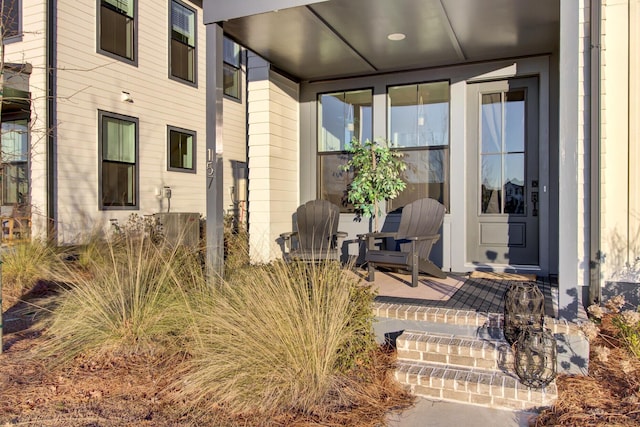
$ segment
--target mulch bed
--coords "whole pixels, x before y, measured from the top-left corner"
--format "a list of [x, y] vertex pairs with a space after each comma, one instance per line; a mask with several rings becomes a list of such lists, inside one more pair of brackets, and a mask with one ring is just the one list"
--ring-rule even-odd
[[102, 360], [76, 359], [72, 365], [65, 367], [54, 366], [54, 361], [35, 356], [43, 339], [33, 310], [24, 310], [24, 303], [21, 310], [10, 308], [4, 317], [11, 320], [4, 325], [4, 351], [0, 356], [0, 425], [75, 426], [155, 426], [299, 426], [382, 426], [387, 413], [409, 407], [414, 399], [391, 379], [395, 357], [393, 350], [381, 348], [376, 354], [373, 369], [359, 372], [361, 384], [366, 390], [359, 402], [348, 408], [325, 408], [322, 416], [288, 413], [268, 417], [250, 414], [242, 418], [228, 416], [223, 408], [194, 408], [181, 401], [168, 385], [175, 380], [173, 375], [177, 362], [156, 357], [134, 355], [115, 356]]
[[[616, 337], [616, 331], [611, 322], [609, 317], [605, 317], [601, 325], [601, 334], [590, 343], [591, 349], [589, 376], [558, 376], [557, 381], [559, 396], [556, 405], [540, 414], [535, 422], [537, 426], [559, 425], [568, 426], [640, 426], [640, 360], [632, 355]], [[608, 348], [609, 352], [605, 359], [601, 358], [598, 347]]]

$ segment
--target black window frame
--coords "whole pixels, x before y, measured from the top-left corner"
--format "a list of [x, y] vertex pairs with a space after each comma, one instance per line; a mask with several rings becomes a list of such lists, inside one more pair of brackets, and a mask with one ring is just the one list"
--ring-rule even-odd
[[[103, 211], [108, 210], [139, 210], [140, 202], [140, 182], [139, 178], [140, 168], [140, 159], [139, 155], [140, 147], [140, 139], [139, 118], [125, 115], [102, 110], [98, 110], [98, 208]], [[104, 159], [104, 118], [108, 118], [133, 123], [135, 124], [135, 163], [113, 161]], [[104, 195], [103, 184], [104, 163], [121, 164], [133, 164], [134, 169], [133, 180], [134, 203], [129, 204], [105, 204], [103, 199]]]
[[[138, 0], [131, 0], [133, 3], [132, 32], [131, 43], [131, 58], [119, 54], [102, 48], [101, 38], [102, 39], [102, 23], [103, 0], [96, 0], [97, 15], [96, 24], [96, 45], [97, 52], [114, 59], [127, 63], [131, 65], [138, 66], [138, 30], [137, 26], [138, 20]], [[105, 5], [104, 7], [112, 10], [117, 13], [121, 13], [112, 8], [112, 5]]]
[[[3, 44], [8, 44], [21, 41], [23, 33], [22, 22], [22, 0], [4, 0], [3, 4], [6, 9], [8, 3], [12, 3], [7, 13], [4, 9], [0, 18], [2, 20], [2, 30], [3, 28], [2, 40]], [[9, 32], [5, 32], [4, 29], [7, 25], [6, 19], [9, 18], [8, 12], [11, 14], [10, 22], [12, 27]]]
[[[198, 62], [198, 57], [197, 53], [198, 49], [198, 20], [197, 9], [179, 0], [168, 0], [169, 16], [168, 30], [169, 34], [168, 39], [168, 75], [170, 79], [195, 87], [197, 87], [198, 73], [197, 74]], [[193, 35], [194, 45], [192, 46], [179, 37], [180, 36], [173, 31], [173, 5], [174, 3], [192, 12], [194, 21]], [[173, 43], [175, 42], [186, 47], [187, 51], [191, 48], [193, 51], [193, 61], [192, 65], [193, 69], [193, 79], [185, 78], [181, 76], [174, 74], [174, 70], [178, 67], [173, 67]]]
[[[192, 130], [182, 128], [169, 125], [167, 127], [167, 171], [176, 172], [197, 174], [197, 132]], [[178, 167], [171, 165], [171, 157], [172, 151], [171, 142], [172, 144], [171, 136], [172, 132], [192, 136], [192, 168]]]
[[[2, 124], [20, 122], [25, 122], [26, 146], [26, 151], [20, 155], [25, 157], [17, 160], [10, 159], [10, 160], [5, 159], [6, 153], [0, 140], [0, 150], [2, 154], [0, 161], [0, 178], [2, 188], [0, 190], [0, 206], [7, 206], [26, 205], [30, 203], [31, 193], [31, 179], [30, 175], [31, 153], [30, 117], [22, 112], [17, 113], [3, 113], [2, 118]], [[6, 193], [6, 184], [5, 180], [7, 167], [15, 167], [24, 170], [24, 176], [26, 181], [27, 191], [22, 194], [22, 201], [20, 198], [19, 186], [16, 185], [15, 201], [7, 202]]]
[[[354, 177], [354, 171], [350, 169], [346, 171], [338, 170], [333, 172], [341, 176], [345, 174], [345, 179], [348, 183], [339, 202], [335, 203], [337, 200], [330, 200], [325, 198], [323, 192], [322, 166], [325, 159], [337, 156], [340, 164], [345, 164], [350, 160], [352, 156], [347, 149], [346, 145], [350, 144], [350, 141], [344, 141], [345, 145], [344, 149], [338, 150], [334, 150], [320, 149], [321, 138], [320, 134], [322, 127], [322, 119], [319, 107], [323, 96], [341, 93], [345, 94], [366, 91], [370, 92], [371, 96], [371, 138], [373, 141], [374, 122], [375, 118], [374, 105], [375, 91], [374, 87], [368, 86], [367, 87], [351, 88], [317, 93], [316, 100], [316, 125], [317, 129], [316, 144], [315, 148], [316, 152], [316, 193], [318, 199], [328, 200], [335, 204], [339, 207], [341, 213], [353, 213], [356, 211], [354, 205], [348, 201], [348, 193], [349, 187]], [[360, 138], [362, 141], [362, 134]]]
[[[238, 43], [224, 35], [223, 48], [223, 86], [224, 84], [225, 72], [229, 72], [234, 75], [237, 82], [237, 95], [233, 93], [228, 92], [227, 87], [223, 87], [223, 93], [224, 96], [235, 101], [242, 102], [242, 77], [243, 49]], [[233, 46], [237, 46], [238, 50], [237, 59], [232, 59], [232, 55], [227, 55], [226, 47], [231, 45], [228, 43], [233, 43]]]
[[[446, 83], [448, 87], [448, 115], [447, 144], [443, 145], [435, 145], [413, 146], [404, 147], [400, 146], [393, 148], [394, 150], [404, 154], [405, 156], [409, 153], [424, 153], [428, 155], [431, 152], [442, 150], [443, 152], [445, 170], [443, 171], [444, 187], [440, 198], [436, 199], [444, 205], [447, 212], [450, 212], [450, 193], [451, 165], [450, 161], [451, 155], [451, 81], [447, 79], [426, 81], [406, 83], [388, 84], [385, 89], [386, 97], [386, 117], [387, 139], [393, 147], [392, 135], [391, 116], [391, 107], [390, 88], [406, 86], [416, 86], [441, 83]], [[411, 199], [404, 203], [397, 201], [402, 194], [410, 190], [409, 186], [399, 194], [397, 198], [387, 201], [386, 206], [387, 213], [392, 212], [419, 198]], [[430, 197], [428, 193], [426, 197]]]

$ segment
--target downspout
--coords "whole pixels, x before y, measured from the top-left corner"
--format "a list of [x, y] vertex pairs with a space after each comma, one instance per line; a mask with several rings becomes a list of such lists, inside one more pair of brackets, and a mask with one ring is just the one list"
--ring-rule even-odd
[[590, 245], [590, 260], [589, 291], [587, 305], [601, 302], [601, 266], [606, 259], [600, 248], [601, 234], [601, 167], [601, 99], [601, 6], [601, 0], [590, 0], [590, 128], [590, 235], [589, 239]]
[[249, 229], [249, 195], [250, 191], [249, 174], [249, 163], [250, 159], [249, 150], [249, 90], [248, 86], [249, 80], [248, 81], [249, 66], [248, 59], [249, 53], [247, 48], [243, 46], [244, 73], [245, 119], [245, 157], [246, 181], [245, 208], [245, 225], [247, 233]]
[[57, 120], [56, 105], [56, 101], [57, 91], [56, 86], [57, 72], [56, 68], [57, 64], [56, 50], [57, 38], [56, 24], [57, 20], [57, 0], [47, 0], [46, 21], [46, 76], [47, 98], [46, 109], [47, 133], [46, 144], [47, 148], [46, 153], [46, 204], [47, 226], [47, 239], [55, 242], [57, 234], [55, 231], [56, 223], [56, 194], [55, 175], [56, 157], [55, 153], [56, 141], [56, 124]]

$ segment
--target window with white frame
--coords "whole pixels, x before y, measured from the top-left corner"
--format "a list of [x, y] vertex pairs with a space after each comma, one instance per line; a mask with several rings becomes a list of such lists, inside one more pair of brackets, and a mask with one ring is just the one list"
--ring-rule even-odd
[[196, 173], [196, 132], [171, 126], [168, 126], [168, 170], [172, 171]]
[[171, 0], [171, 26], [170, 30], [171, 34], [170, 49], [170, 76], [192, 83], [196, 83], [196, 11], [185, 4], [177, 0]]
[[129, 209], [138, 207], [138, 119], [136, 118], [103, 111], [99, 111], [99, 153], [100, 181], [99, 185], [100, 201], [100, 209]]
[[240, 46], [232, 40], [224, 37], [223, 42], [223, 77], [224, 95], [240, 100], [241, 98], [241, 65]]
[[365, 89], [321, 94], [318, 98], [318, 176], [317, 181], [319, 198], [330, 201], [340, 207], [341, 212], [353, 212], [354, 208], [347, 200], [348, 189], [354, 174], [350, 171], [343, 171], [340, 167], [349, 161], [350, 155], [347, 151], [353, 138], [363, 141], [372, 138], [373, 125], [372, 108], [373, 95], [371, 89]]
[[444, 81], [388, 87], [388, 138], [391, 146], [405, 154], [403, 159], [407, 166], [403, 177], [407, 185], [398, 197], [387, 203], [387, 210], [391, 211], [418, 199], [428, 197], [438, 200], [449, 209], [449, 128], [450, 94], [449, 82]]
[[99, 8], [98, 35], [98, 51], [107, 55], [133, 63], [136, 61], [135, 45], [136, 33], [135, 35], [136, 0], [98, 0]]

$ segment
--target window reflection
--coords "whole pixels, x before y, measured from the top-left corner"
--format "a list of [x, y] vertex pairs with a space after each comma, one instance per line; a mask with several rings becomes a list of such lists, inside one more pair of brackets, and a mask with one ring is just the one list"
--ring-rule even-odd
[[347, 151], [353, 138], [363, 141], [372, 138], [373, 123], [372, 118], [372, 90], [357, 90], [355, 91], [339, 92], [320, 95], [318, 105], [319, 128], [318, 143], [318, 193], [320, 198], [331, 202], [339, 206], [342, 212], [353, 212], [354, 208], [347, 200], [347, 192], [353, 177], [353, 171], [344, 171], [340, 168], [350, 160]]
[[444, 206], [449, 206], [448, 182], [448, 178], [449, 153], [448, 149], [443, 148], [439, 149], [417, 150], [402, 151], [404, 155], [403, 160], [407, 166], [406, 170], [403, 173], [403, 178], [406, 183], [406, 187], [395, 199], [388, 201], [388, 211], [392, 211], [409, 203], [418, 199], [427, 197], [435, 199], [441, 202]]
[[519, 89], [513, 91], [482, 94], [481, 101], [481, 149], [480, 156], [481, 214], [513, 214], [526, 215], [525, 148], [525, 90]]
[[393, 147], [402, 149], [407, 168], [404, 172], [404, 178], [407, 186], [396, 199], [388, 201], [386, 210], [391, 211], [420, 198], [430, 197], [438, 200], [449, 208], [449, 102], [450, 98], [448, 82], [430, 82], [432, 83], [415, 84], [389, 87], [388, 91], [389, 113], [388, 137]]
[[0, 172], [1, 192], [0, 203], [3, 205], [11, 205], [28, 203], [29, 194], [28, 165], [29, 144], [28, 143], [28, 124], [27, 120], [17, 120], [2, 122], [1, 153], [1, 167]]
[[448, 82], [439, 82], [414, 85], [397, 86], [389, 88], [389, 138], [393, 147], [430, 147], [448, 145], [449, 135], [449, 87]]
[[367, 139], [372, 140], [372, 90], [359, 90], [361, 91], [341, 92], [321, 95], [319, 105], [320, 128], [318, 152], [332, 151], [344, 151], [348, 149], [350, 143], [353, 138], [363, 141]]

